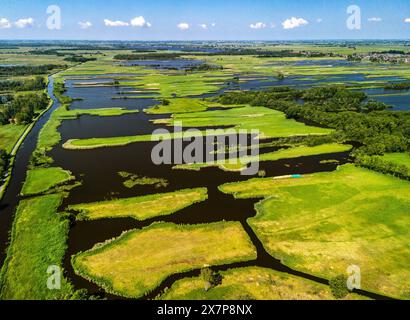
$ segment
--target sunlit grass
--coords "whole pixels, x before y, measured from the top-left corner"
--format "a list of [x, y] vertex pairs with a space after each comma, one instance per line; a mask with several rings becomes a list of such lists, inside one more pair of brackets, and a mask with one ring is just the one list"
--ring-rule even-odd
[[78, 254], [72, 258], [72, 262], [76, 273], [98, 284], [108, 291], [122, 296], [136, 298], [148, 293], [154, 289], [167, 277], [173, 274], [199, 268], [208, 265], [218, 265], [249, 260], [256, 258], [256, 252], [247, 234], [242, 228], [241, 224], [237, 222], [219, 222], [205, 225], [190, 225], [182, 226], [166, 223], [158, 223], [144, 229], [127, 232], [117, 239], [103, 245], [98, 246], [86, 252]]

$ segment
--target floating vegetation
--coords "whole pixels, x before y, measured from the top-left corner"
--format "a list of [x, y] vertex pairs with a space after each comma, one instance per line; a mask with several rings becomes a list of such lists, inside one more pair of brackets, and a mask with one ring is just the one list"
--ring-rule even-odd
[[141, 176], [131, 173], [123, 171], [122, 171], [118, 173], [120, 177], [126, 179], [123, 183], [124, 186], [128, 188], [132, 188], [138, 185], [152, 185], [156, 188], [168, 187], [169, 183], [166, 179], [160, 178], [156, 178]]

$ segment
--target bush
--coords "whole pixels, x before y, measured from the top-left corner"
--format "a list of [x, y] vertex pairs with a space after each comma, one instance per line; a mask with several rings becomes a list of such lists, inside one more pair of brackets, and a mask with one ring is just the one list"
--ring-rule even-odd
[[341, 299], [345, 297], [350, 292], [347, 287], [347, 278], [346, 276], [342, 274], [335, 277], [329, 280], [329, 284], [331, 291], [333, 295], [336, 299]]
[[6, 169], [8, 156], [7, 152], [3, 149], [0, 149], [0, 178], [3, 175]]
[[402, 179], [410, 180], [410, 170], [405, 165], [401, 164], [396, 164], [392, 162], [388, 161], [376, 156], [372, 156], [364, 155], [359, 153], [355, 160], [355, 164], [359, 166], [379, 172], [385, 174], [390, 174], [394, 176], [398, 177]]
[[221, 284], [222, 282], [223, 277], [222, 276], [220, 273], [216, 272], [209, 268], [203, 268], [201, 271], [201, 278], [205, 281], [205, 285], [204, 290], [207, 291], [214, 287], [215, 287]]

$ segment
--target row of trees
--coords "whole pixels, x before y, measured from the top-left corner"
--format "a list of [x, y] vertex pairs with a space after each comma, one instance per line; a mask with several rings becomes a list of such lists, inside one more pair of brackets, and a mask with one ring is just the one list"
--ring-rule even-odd
[[11, 102], [5, 104], [0, 106], [0, 124], [7, 124], [11, 123], [18, 124], [23, 124], [28, 123], [32, 121], [35, 115], [36, 111], [40, 111], [45, 109], [48, 105], [49, 101], [48, 96], [44, 93], [29, 93], [31, 94], [16, 95]]
[[41, 90], [45, 89], [47, 84], [45, 78], [41, 76], [37, 76], [33, 79], [23, 80], [8, 80], [0, 81], [0, 91], [34, 91]]
[[389, 90], [406, 90], [410, 89], [410, 82], [399, 82], [397, 83], [393, 83], [387, 84], [384, 88], [384, 89]]
[[114, 56], [115, 61], [116, 60], [150, 60], [167, 59], [167, 60], [171, 59], [175, 59], [180, 57], [182, 53], [162, 52], [152, 52], [154, 53], [133, 54], [118, 54]]
[[34, 75], [49, 74], [52, 70], [61, 68], [65, 68], [66, 66], [50, 64], [46, 64], [48, 65], [41, 65], [37, 66], [29, 65], [4, 66], [0, 66], [0, 75], [6, 76], [10, 77], [11, 76]]
[[190, 66], [190, 67], [185, 70], [189, 72], [200, 71], [208, 71], [219, 70], [223, 70], [223, 66], [215, 65], [204, 63], [205, 64], [201, 64], [194, 66]]
[[360, 154], [355, 157], [355, 163], [360, 166], [385, 174], [393, 175], [402, 179], [410, 180], [410, 170], [406, 165], [394, 163], [390, 161], [388, 161], [376, 156], [371, 156]]
[[65, 58], [64, 57], [64, 61], [66, 61], [76, 63], [84, 63], [90, 61], [94, 61], [98, 60], [94, 57], [85, 57], [81, 55], [71, 55]]
[[6, 169], [7, 163], [8, 155], [5, 149], [0, 149], [0, 178], [4, 176], [3, 175]]

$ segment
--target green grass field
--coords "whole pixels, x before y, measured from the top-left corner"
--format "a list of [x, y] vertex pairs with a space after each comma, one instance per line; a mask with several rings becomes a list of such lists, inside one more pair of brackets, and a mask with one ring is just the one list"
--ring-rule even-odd
[[85, 220], [93, 220], [105, 218], [111, 218], [130, 217], [139, 220], [144, 220], [160, 216], [169, 215], [189, 206], [207, 199], [207, 188], [198, 188], [196, 189], [187, 189], [169, 193], [159, 193], [151, 195], [122, 199], [93, 203], [73, 205], [67, 209], [80, 212], [76, 219]]
[[240, 171], [246, 168], [248, 163], [256, 162], [275, 161], [283, 159], [289, 159], [307, 156], [327, 154], [350, 151], [352, 147], [351, 145], [345, 145], [334, 143], [329, 143], [311, 147], [307, 146], [299, 146], [287, 149], [283, 149], [273, 152], [265, 153], [258, 156], [247, 156], [235, 159], [227, 160], [211, 163], [184, 164], [180, 165], [175, 165], [172, 169], [195, 170], [199, 170], [202, 168], [216, 166], [223, 170], [230, 171]]
[[114, 116], [118, 116], [126, 114], [137, 113], [140, 111], [136, 110], [128, 110], [121, 108], [103, 108], [99, 109], [80, 109], [64, 110], [64, 112], [62, 112], [58, 113], [58, 118], [61, 120], [76, 119], [82, 115], [87, 115], [105, 117]]
[[[221, 273], [223, 279], [221, 284], [206, 291], [205, 288], [206, 282], [200, 277], [188, 278], [175, 282], [170, 289], [159, 298], [163, 300], [270, 300], [331, 300], [335, 299], [332, 294], [330, 288], [326, 285], [313, 282], [309, 280], [272, 270], [259, 267], [245, 267], [247, 268], [231, 269]], [[343, 299], [350, 300], [367, 299], [356, 294], [350, 294]]]
[[231, 126], [239, 130], [251, 130], [256, 129], [261, 131], [261, 138], [290, 137], [290, 136], [316, 134], [329, 134], [332, 130], [309, 126], [291, 119], [286, 119], [286, 117], [282, 112], [264, 107], [257, 107], [245, 106], [224, 110], [197, 112], [178, 114], [173, 115], [172, 119], [161, 121], [156, 121], [156, 123], [165, 123], [169, 125], [173, 125], [180, 122], [183, 127], [193, 127], [197, 128], [206, 127]]
[[7, 125], [0, 125], [0, 149], [4, 149], [9, 153], [11, 152], [14, 146], [21, 136], [26, 128], [26, 126], [22, 125], [14, 125], [11, 124]]
[[113, 241], [95, 247], [89, 251], [75, 255], [71, 260], [76, 273], [96, 283], [109, 292], [131, 298], [138, 298], [154, 289], [167, 277], [173, 274], [199, 268], [208, 265], [218, 265], [254, 259], [256, 255], [256, 251], [246, 233], [238, 222], [219, 222], [210, 224], [183, 226], [167, 223], [158, 223], [141, 230], [129, 231]]
[[40, 194], [45, 192], [56, 186], [60, 185], [76, 178], [71, 175], [71, 172], [58, 167], [50, 167], [48, 168], [41, 168], [33, 169], [28, 171], [26, 180], [23, 186], [21, 194], [25, 196]]
[[343, 274], [350, 265], [358, 265], [361, 269], [363, 289], [398, 298], [410, 298], [410, 272], [408, 266], [410, 262], [410, 246], [408, 241], [410, 234], [410, 201], [408, 197], [410, 190], [409, 182], [350, 165], [344, 165], [334, 172], [308, 175], [300, 179], [253, 179], [244, 182], [221, 185], [220, 189], [226, 193], [231, 193], [240, 198], [266, 197], [256, 206], [257, 216], [247, 220], [263, 243], [268, 252], [292, 268], [330, 279], [336, 275]]
[[16, 214], [11, 235], [11, 243], [7, 251], [7, 258], [1, 271], [0, 284], [0, 298], [7, 300], [24, 299], [22, 300], [64, 299], [72, 295], [72, 288], [62, 274], [61, 290], [50, 290], [47, 286], [47, 280], [50, 275], [46, 270], [52, 265], [61, 267], [66, 248], [66, 240], [69, 228], [69, 221], [56, 212], [62, 200], [62, 194], [52, 194], [20, 201]]
[[207, 109], [208, 105], [206, 102], [199, 99], [185, 98], [177, 98], [175, 99], [170, 99], [168, 105], [160, 104], [145, 110], [146, 113], [151, 114], [160, 114], [192, 112], [203, 111]]
[[179, 73], [161, 72], [154, 70], [150, 70], [150, 74], [146, 74], [137, 78], [137, 81], [133, 82], [120, 82], [120, 84], [128, 86], [133, 86], [138, 89], [145, 90], [149, 90], [153, 92], [157, 92], [163, 98], [179, 97], [177, 98], [199, 95], [209, 93], [219, 90], [223, 85], [224, 80], [227, 80], [231, 78], [230, 74], [226, 75], [225, 73], [216, 71], [196, 73]]
[[168, 105], [160, 104], [145, 110], [146, 113], [151, 114], [170, 114], [187, 113], [205, 111], [208, 109], [213, 107], [228, 108], [241, 107], [236, 105], [223, 105], [217, 102], [210, 101], [205, 99], [189, 98], [175, 98], [167, 100], [169, 104]]
[[185, 132], [170, 133], [165, 136], [162, 134], [153, 134], [130, 136], [111, 137], [105, 138], [74, 139], [67, 140], [62, 147], [66, 149], [79, 150], [83, 149], [83, 150], [100, 148], [111, 147], [117, 147], [124, 146], [130, 144], [139, 142], [156, 141], [178, 139], [201, 136], [207, 134], [204, 132], [191, 132], [187, 131]]
[[410, 154], [406, 153], [388, 153], [381, 156], [382, 159], [396, 164], [403, 165], [407, 166], [410, 170]]

